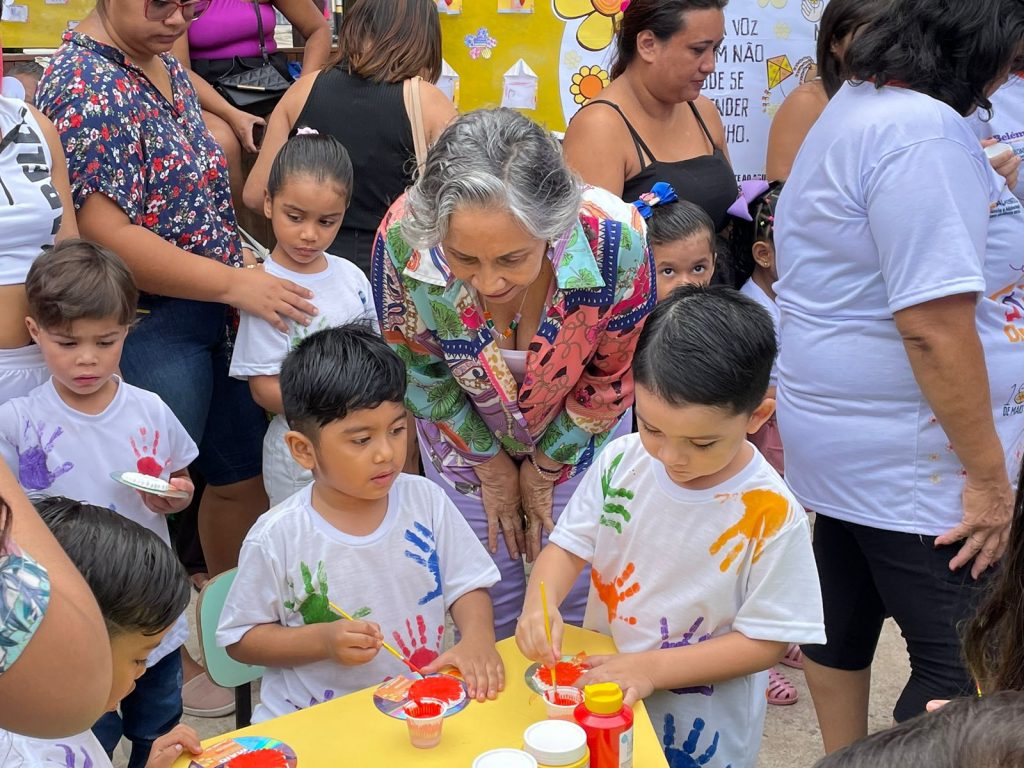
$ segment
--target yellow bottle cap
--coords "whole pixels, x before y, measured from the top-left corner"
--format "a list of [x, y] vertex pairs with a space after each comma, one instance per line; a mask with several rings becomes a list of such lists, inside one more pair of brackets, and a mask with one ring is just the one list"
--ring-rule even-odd
[[623, 706], [623, 693], [618, 684], [609, 682], [586, 685], [584, 689], [584, 703], [587, 709], [595, 714], [606, 715], [616, 714]]

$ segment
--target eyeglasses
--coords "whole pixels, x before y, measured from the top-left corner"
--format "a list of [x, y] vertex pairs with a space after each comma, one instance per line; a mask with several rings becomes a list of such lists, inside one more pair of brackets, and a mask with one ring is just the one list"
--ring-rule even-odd
[[145, 7], [146, 18], [153, 21], [163, 21], [171, 17], [176, 9], [180, 9], [183, 17], [187, 22], [197, 18], [209, 8], [211, 0], [188, 0], [184, 2], [176, 2], [176, 0], [146, 0]]

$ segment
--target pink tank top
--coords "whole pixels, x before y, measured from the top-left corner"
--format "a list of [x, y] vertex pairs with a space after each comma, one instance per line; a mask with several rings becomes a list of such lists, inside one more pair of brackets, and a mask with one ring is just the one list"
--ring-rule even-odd
[[[191, 57], [195, 59], [226, 59], [234, 57], [255, 57], [260, 55], [257, 19], [253, 3], [249, 0], [212, 0], [210, 7], [197, 19], [193, 22], [188, 31], [188, 39]], [[269, 2], [260, 2], [259, 7], [262, 17], [267, 53], [274, 53], [277, 49], [274, 34], [276, 20], [274, 6]]]

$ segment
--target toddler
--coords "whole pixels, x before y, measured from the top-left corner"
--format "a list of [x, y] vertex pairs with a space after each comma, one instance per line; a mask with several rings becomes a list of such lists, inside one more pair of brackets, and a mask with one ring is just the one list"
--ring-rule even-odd
[[[380, 652], [382, 640], [396, 646], [427, 674], [450, 664], [461, 670], [472, 698], [494, 698], [503, 686], [503, 668], [495, 647], [492, 605], [487, 590], [500, 576], [488, 553], [442, 489], [426, 479], [400, 473], [407, 449], [406, 374], [402, 361], [369, 324], [355, 323], [316, 332], [299, 343], [285, 360], [279, 376], [284, 412], [291, 430], [283, 437], [296, 463], [312, 473], [313, 483], [261, 517], [243, 543], [238, 572], [223, 611], [216, 639], [238, 661], [266, 666], [254, 723], [377, 684], [408, 670], [396, 657]], [[446, 610], [450, 612], [462, 638], [450, 651], [440, 653]], [[355, 617], [342, 620], [339, 609]]]

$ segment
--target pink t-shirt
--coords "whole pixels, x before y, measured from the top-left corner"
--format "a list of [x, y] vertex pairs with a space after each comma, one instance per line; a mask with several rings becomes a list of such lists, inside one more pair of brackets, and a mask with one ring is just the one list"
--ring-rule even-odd
[[[260, 55], [257, 20], [253, 3], [242, 0], [212, 0], [210, 7], [197, 19], [193, 22], [188, 31], [188, 40], [192, 59], [222, 59], [236, 57], [255, 57]], [[274, 33], [276, 21], [274, 5], [270, 2], [260, 2], [259, 7], [262, 17], [267, 54], [276, 52], [277, 48]]]

